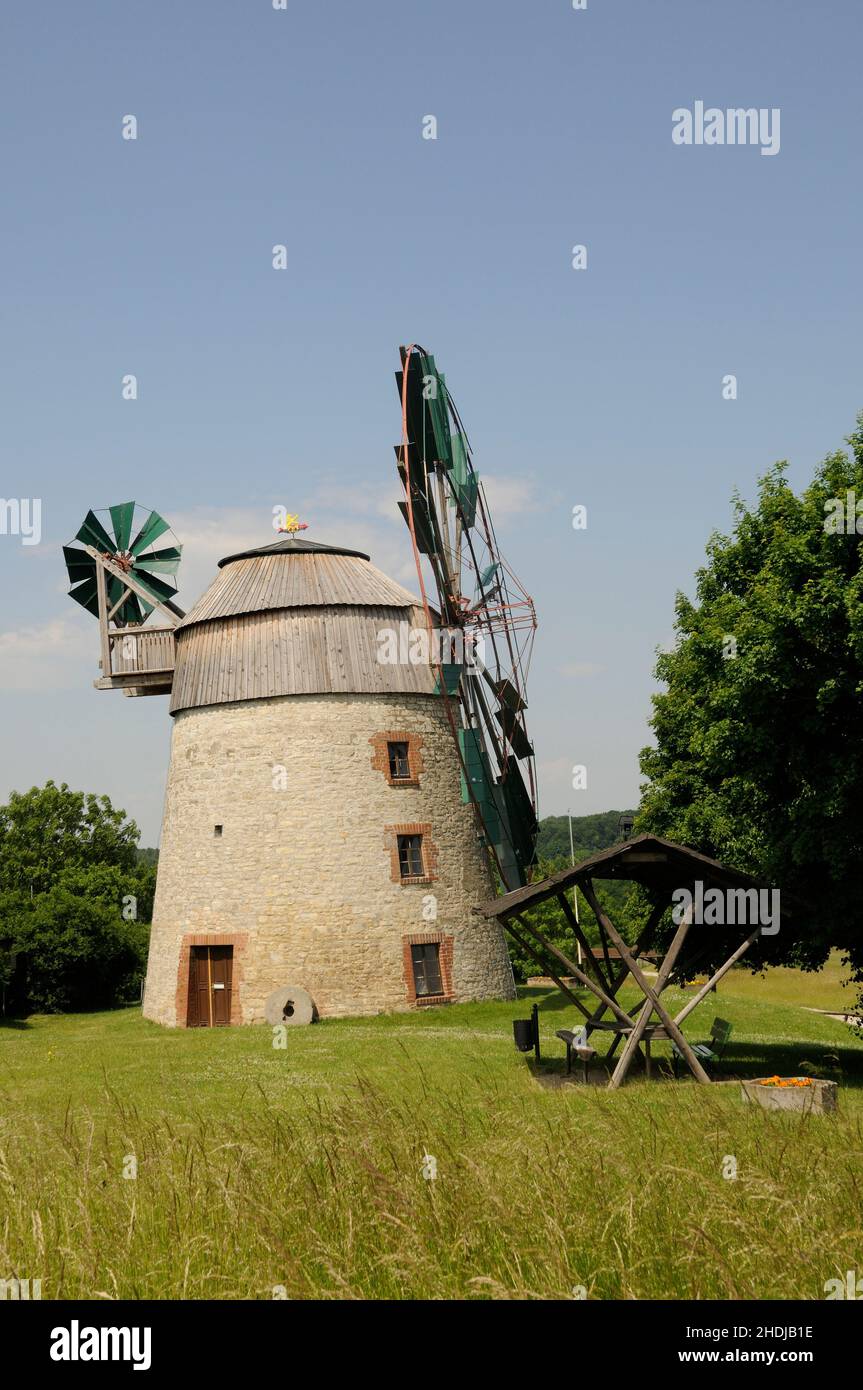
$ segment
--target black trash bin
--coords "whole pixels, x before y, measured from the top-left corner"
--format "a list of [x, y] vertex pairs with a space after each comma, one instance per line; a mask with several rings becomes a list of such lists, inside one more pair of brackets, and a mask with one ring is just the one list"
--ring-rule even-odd
[[537, 1062], [541, 1061], [540, 1054], [539, 1039], [538, 1006], [533, 1005], [530, 1019], [513, 1019], [513, 1030], [515, 1046], [521, 1052], [534, 1051]]

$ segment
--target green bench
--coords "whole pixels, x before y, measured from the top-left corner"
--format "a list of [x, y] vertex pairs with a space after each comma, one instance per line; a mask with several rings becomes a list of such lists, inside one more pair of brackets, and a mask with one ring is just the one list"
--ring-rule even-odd
[[[692, 1049], [699, 1061], [714, 1065], [719, 1062], [732, 1033], [732, 1024], [726, 1020], [715, 1017], [712, 1024], [709, 1041], [692, 1045]], [[676, 1043], [672, 1043], [674, 1076], [678, 1076], [679, 1064], [683, 1054]]]

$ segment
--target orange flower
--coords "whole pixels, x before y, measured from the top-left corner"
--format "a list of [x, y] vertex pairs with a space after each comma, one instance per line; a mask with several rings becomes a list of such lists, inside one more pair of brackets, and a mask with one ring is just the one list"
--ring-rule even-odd
[[783, 1078], [776, 1075], [772, 1077], [763, 1079], [759, 1084], [766, 1086], [773, 1086], [781, 1088], [796, 1087], [805, 1087], [813, 1084], [811, 1079], [798, 1077], [790, 1078]]

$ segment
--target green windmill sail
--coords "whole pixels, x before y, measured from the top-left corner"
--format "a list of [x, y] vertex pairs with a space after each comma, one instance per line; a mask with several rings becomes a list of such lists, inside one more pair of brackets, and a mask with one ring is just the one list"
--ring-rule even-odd
[[172, 601], [177, 592], [176, 576], [183, 548], [173, 536], [169, 523], [159, 514], [132, 501], [110, 507], [99, 513], [89, 510], [75, 538], [76, 542], [62, 548], [71, 587], [70, 596], [96, 618], [99, 614], [96, 558], [82, 547], [89, 546], [124, 573], [130, 575], [154, 602], [149, 602], [138, 593], [130, 592], [123, 598], [126, 587], [118, 576], [106, 574], [106, 583], [109, 612], [119, 605], [113, 619], [117, 626], [141, 625], [159, 602], [175, 611]]
[[421, 591], [426, 592], [425, 573], [431, 574], [434, 609], [427, 604], [430, 626], [438, 626], [454, 655], [443, 655], [437, 666], [435, 690], [445, 701], [458, 746], [462, 800], [472, 804], [505, 889], [525, 883], [535, 858], [537, 829], [534, 751], [525, 723], [526, 684], [537, 621], [533, 600], [500, 554], [481, 479], [474, 466], [467, 432], [446, 382], [431, 353], [415, 343], [401, 350], [401, 370], [395, 375], [402, 409], [402, 438], [395, 451], [405, 498], [398, 504], [412, 536]]

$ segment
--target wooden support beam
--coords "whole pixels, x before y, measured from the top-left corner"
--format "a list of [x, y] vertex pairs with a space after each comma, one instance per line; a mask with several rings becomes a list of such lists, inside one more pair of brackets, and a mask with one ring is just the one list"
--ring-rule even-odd
[[148, 670], [118, 672], [107, 678], [103, 677], [93, 682], [94, 688], [112, 690], [131, 686], [162, 685], [166, 690], [170, 690], [174, 672], [174, 667], [168, 668], [156, 668]]
[[[663, 900], [653, 908], [633, 950], [633, 954], [637, 958], [641, 951], [650, 944], [657, 926], [667, 906], [667, 902]], [[628, 966], [623, 964], [613, 982], [613, 987], [609, 992], [616, 996], [630, 972]], [[601, 1004], [593, 1017], [592, 1022], [598, 1022], [606, 1011], [606, 1007]], [[638, 1006], [638, 1012], [647, 1002], [644, 998]]]
[[699, 991], [676, 1016], [674, 1021], [679, 1026], [702, 1001], [713, 987], [733, 966], [743, 955], [762, 931], [759, 925], [732, 955], [714, 974]]
[[185, 615], [175, 604], [173, 608], [150, 593], [135, 577], [107, 558], [94, 547], [85, 545], [84, 549], [96, 561], [97, 571], [97, 585], [99, 569], [105, 571], [137, 595], [150, 607], [164, 614], [172, 627], [176, 627]]
[[[610, 1083], [612, 1089], [619, 1085], [628, 1068], [632, 1054], [647, 1024], [651, 1012], [655, 1011], [669, 1036], [677, 1045], [697, 1079], [703, 1084], [711, 1084], [707, 1074], [678, 1026], [670, 1016], [656, 993], [633, 958], [625, 942], [599, 904], [591, 884], [587, 880], [583, 885], [583, 890], [597, 918], [614, 942], [642, 991], [653, 1006], [651, 1011], [643, 1010], [629, 1039]], [[691, 923], [686, 919], [681, 925], [663, 964], [667, 965], [673, 952], [679, 951]]]
[[128, 635], [140, 637], [175, 632], [175, 626], [158, 626], [154, 624], [138, 625], [116, 626], [109, 632], [112, 640]]
[[112, 619], [116, 613], [123, 605], [132, 592], [130, 588], [126, 587], [117, 602], [108, 614], [108, 622]]
[[[653, 1010], [653, 1006], [646, 997], [639, 1012], [635, 1031], [627, 1041], [627, 1045], [612, 1076], [611, 1088], [616, 1088], [621, 1084], [631, 1064], [632, 1056], [640, 1038], [648, 1028]], [[680, 926], [660, 967], [655, 988], [655, 992], [657, 999], [665, 987], [687, 935], [691, 924], [688, 918]]]
[[514, 913], [522, 928], [535, 937], [548, 952], [552, 955], [566, 968], [567, 972], [575, 978], [613, 1011], [620, 1021], [629, 1027], [634, 1025], [634, 1019], [623, 1010], [611, 996], [582, 971], [537, 929], [532, 927], [520, 914]]
[[111, 650], [108, 626], [109, 618], [107, 608], [108, 601], [107, 594], [107, 585], [104, 568], [97, 561], [96, 568], [96, 578], [99, 626], [100, 630], [101, 667], [103, 679], [110, 678], [112, 673], [111, 662]]
[[602, 972], [583, 931], [569, 902], [563, 894], [559, 893], [556, 898], [587, 960], [596, 974], [598, 982], [608, 993], [612, 993], [611, 971], [606, 975]]
[[[663, 901], [654, 907], [632, 953], [636, 959], [646, 940], [650, 939], [668, 904]], [[661, 964], [657, 975], [656, 994], [660, 994], [665, 987], [678, 952], [672, 947]], [[633, 1010], [637, 1027], [640, 1019], [642, 1023], [642, 1034], [653, 1008], [644, 996]], [[606, 1055], [606, 1062], [611, 1060], [624, 1037], [617, 1033]], [[630, 1047], [630, 1056], [636, 1055], [647, 1064], [642, 1054], [639, 1035]], [[629, 973], [629, 966], [624, 966], [616, 984], [615, 993]]]
[[590, 1015], [587, 1009], [583, 1004], [562, 980], [551, 970], [535, 948], [513, 927], [512, 923], [508, 921], [504, 924], [507, 931], [511, 934], [521, 947], [531, 955], [555, 983], [560, 990], [581, 1013], [584, 1017], [589, 1019]]

